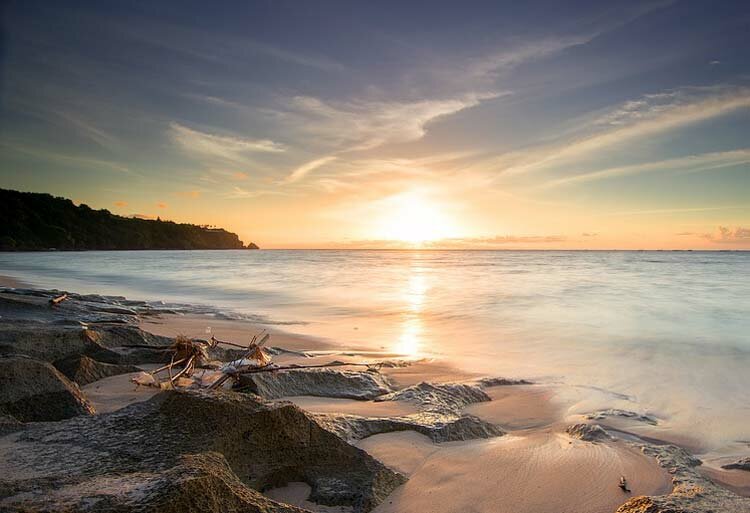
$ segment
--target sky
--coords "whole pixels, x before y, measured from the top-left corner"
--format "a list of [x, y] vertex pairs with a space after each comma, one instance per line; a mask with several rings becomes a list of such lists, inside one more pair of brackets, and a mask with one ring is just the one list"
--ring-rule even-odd
[[26, 0], [3, 2], [0, 65], [0, 187], [51, 193], [115, 213], [222, 226], [265, 248], [277, 248], [682, 249], [750, 249], [750, 4], [746, 1], [504, 2], [305, 1], [167, 2], [151, 1], [43, 2]]

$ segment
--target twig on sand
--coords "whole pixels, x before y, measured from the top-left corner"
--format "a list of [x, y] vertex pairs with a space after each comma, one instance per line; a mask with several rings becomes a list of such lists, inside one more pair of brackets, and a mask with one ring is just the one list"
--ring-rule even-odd
[[65, 294], [51, 298], [50, 297], [49, 303], [51, 306], [55, 306], [68, 299], [69, 299], [69, 297], [67, 293], [63, 293]]

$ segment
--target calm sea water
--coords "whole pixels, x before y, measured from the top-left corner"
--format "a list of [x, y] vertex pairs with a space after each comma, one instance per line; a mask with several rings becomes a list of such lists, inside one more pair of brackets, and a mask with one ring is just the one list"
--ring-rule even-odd
[[564, 383], [581, 393], [574, 410], [614, 406], [658, 415], [669, 429], [697, 436], [711, 444], [750, 439], [750, 252], [598, 252], [510, 251], [156, 251], [0, 254], [0, 274], [18, 277], [36, 286], [207, 305], [259, 318], [286, 330], [328, 338], [343, 346], [443, 357], [483, 372]]

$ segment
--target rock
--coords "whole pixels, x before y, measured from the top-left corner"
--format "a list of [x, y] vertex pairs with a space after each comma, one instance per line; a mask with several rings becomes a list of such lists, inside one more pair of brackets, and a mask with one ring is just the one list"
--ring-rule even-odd
[[444, 415], [432, 413], [418, 413], [400, 417], [365, 417], [354, 415], [332, 414], [315, 414], [314, 418], [323, 427], [351, 443], [376, 434], [412, 430], [427, 436], [436, 443], [492, 438], [505, 434], [501, 428], [470, 415]]
[[36, 360], [26, 356], [0, 356], [0, 410], [23, 422], [54, 421], [70, 418], [79, 415], [90, 415], [94, 413], [94, 409], [85, 398], [77, 385], [71, 382], [49, 363]]
[[522, 379], [518, 380], [499, 377], [490, 377], [486, 378], [479, 379], [479, 385], [485, 388], [500, 386], [527, 385], [533, 384], [533, 382]]
[[652, 425], [657, 425], [658, 421], [654, 416], [640, 414], [628, 410], [616, 409], [608, 409], [595, 412], [586, 415], [586, 419], [591, 420], [604, 420], [608, 417], [619, 417], [626, 418], [640, 422], [646, 423]]
[[0, 412], [0, 437], [13, 432], [23, 429], [24, 424], [20, 422], [14, 417], [8, 414]]
[[426, 435], [436, 443], [502, 436], [505, 432], [498, 427], [474, 416], [462, 414], [462, 409], [469, 404], [491, 400], [489, 396], [476, 385], [456, 383], [435, 384], [424, 382], [395, 392], [377, 397], [374, 401], [406, 401], [419, 406], [423, 410], [417, 413], [404, 416], [371, 418], [352, 415], [321, 414], [315, 416], [316, 420], [326, 428], [351, 442], [376, 434], [396, 431], [413, 430]]
[[722, 466], [723, 469], [729, 469], [727, 470], [737, 469], [741, 470], [750, 471], [750, 457], [741, 459], [736, 462]]
[[242, 511], [297, 512], [301, 510], [262, 497], [258, 492], [298, 481], [311, 485], [311, 500], [325, 505], [349, 505], [358, 513], [372, 510], [406, 478], [390, 470], [361, 450], [346, 443], [314, 422], [306, 413], [290, 403], [270, 403], [254, 396], [226, 391], [193, 391], [163, 391], [148, 401], [135, 404], [112, 413], [48, 424], [36, 424], [10, 436], [0, 447], [0, 461], [12, 461], [14, 472], [0, 472], [0, 510], [41, 510], [55, 512], [90, 510], [97, 511], [221, 512]]
[[702, 462], [683, 449], [673, 445], [658, 445], [643, 443], [634, 443], [644, 454], [654, 457], [660, 465], [673, 475], [673, 489], [670, 494], [659, 496], [637, 497], [628, 501], [617, 509], [616, 513], [746, 513], [750, 510], [750, 498], [742, 497], [714, 483], [702, 475], [695, 469]]
[[566, 433], [572, 437], [578, 439], [585, 441], [594, 442], [611, 440], [612, 438], [601, 426], [594, 424], [579, 423], [566, 428]]
[[109, 360], [118, 359], [117, 354], [100, 345], [98, 336], [94, 331], [76, 326], [70, 326], [50, 325], [28, 321], [21, 322], [5, 322], [0, 325], [0, 354], [23, 354], [39, 360], [51, 362], [68, 357], [84, 354], [91, 356], [96, 359]]
[[99, 343], [107, 348], [116, 348], [130, 346], [148, 346], [156, 349], [170, 346], [174, 342], [173, 338], [152, 334], [134, 326], [121, 326], [104, 326], [93, 328], [99, 335]]
[[420, 406], [427, 411], [443, 413], [456, 414], [465, 407], [474, 403], [490, 401], [491, 399], [479, 386], [461, 383], [446, 383], [436, 384], [425, 382], [417, 384], [392, 393], [376, 397], [375, 401], [405, 401]]
[[246, 388], [250, 391], [267, 399], [274, 399], [299, 395], [369, 400], [393, 391], [392, 386], [386, 377], [376, 372], [323, 369], [299, 369], [243, 375], [239, 380], [238, 388]]
[[52, 364], [69, 379], [81, 386], [115, 375], [137, 372], [141, 370], [137, 367], [132, 365], [108, 364], [94, 360], [84, 355], [73, 356], [56, 361]]

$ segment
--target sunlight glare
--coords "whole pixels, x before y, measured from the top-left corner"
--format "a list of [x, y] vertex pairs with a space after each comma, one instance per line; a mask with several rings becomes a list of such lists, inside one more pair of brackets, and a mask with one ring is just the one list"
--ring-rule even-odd
[[444, 210], [421, 194], [415, 193], [404, 193], [393, 197], [384, 205], [386, 212], [380, 223], [379, 231], [385, 239], [399, 241], [414, 245], [419, 245], [425, 242], [433, 241], [452, 236], [455, 231], [455, 227], [452, 219], [444, 213]]

